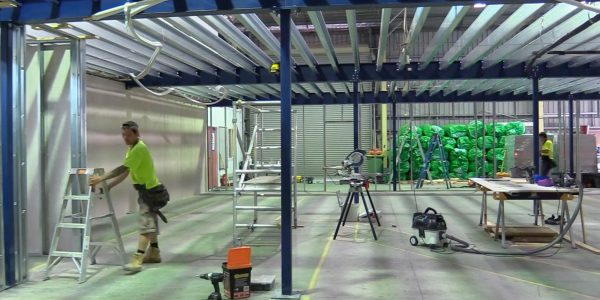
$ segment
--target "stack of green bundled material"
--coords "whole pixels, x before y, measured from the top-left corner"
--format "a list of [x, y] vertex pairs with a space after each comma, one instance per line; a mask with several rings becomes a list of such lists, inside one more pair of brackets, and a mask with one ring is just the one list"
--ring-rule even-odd
[[452, 151], [456, 148], [457, 143], [456, 139], [449, 137], [445, 137], [441, 139], [443, 145], [446, 153], [450, 153]]
[[465, 125], [461, 124], [458, 124], [454, 125], [448, 125], [444, 127], [445, 135], [445, 136], [455, 138], [459, 138], [461, 137], [468, 136], [468, 127]]
[[506, 131], [506, 135], [520, 135], [525, 134], [526, 130], [525, 129], [525, 124], [522, 122], [508, 122], [505, 127]]
[[450, 154], [450, 177], [457, 177], [462, 179], [466, 179], [468, 175], [468, 171], [469, 163], [468, 159], [467, 150], [465, 149], [455, 148]]
[[494, 147], [494, 139], [492, 136], [488, 136], [482, 137], [484, 136], [477, 138], [477, 144], [478, 148], [484, 148], [484, 142], [485, 144], [485, 149], [490, 149]]
[[506, 125], [502, 123], [496, 123], [494, 131], [494, 124], [492, 123], [486, 125], [486, 134], [491, 136], [495, 131], [495, 136], [498, 137], [505, 136], [506, 134]]
[[400, 138], [403, 137], [409, 137], [409, 135], [412, 135], [413, 138], [417, 138], [421, 136], [422, 134], [422, 130], [421, 128], [416, 126], [412, 126], [412, 130], [411, 131], [411, 127], [407, 125], [405, 125], [401, 127], [399, 131]]
[[466, 150], [471, 148], [472, 142], [471, 144], [471, 140], [468, 136], [464, 136], [457, 139], [457, 148], [464, 149]]
[[467, 127], [468, 127], [469, 136], [473, 138], [475, 138], [480, 137], [484, 135], [484, 127], [483, 122], [479, 121], [471, 121]]
[[495, 156], [497, 161], [500, 162], [504, 161], [505, 157], [505, 153], [504, 148], [496, 148], [494, 149], [490, 149], [487, 153], [486, 157], [488, 161], [493, 162], [494, 160], [494, 156]]
[[431, 137], [435, 134], [439, 134], [441, 138], [442, 137], [444, 136], [444, 131], [441, 127], [434, 125], [429, 124], [425, 124], [421, 126], [420, 126], [422, 133], [423, 136]]

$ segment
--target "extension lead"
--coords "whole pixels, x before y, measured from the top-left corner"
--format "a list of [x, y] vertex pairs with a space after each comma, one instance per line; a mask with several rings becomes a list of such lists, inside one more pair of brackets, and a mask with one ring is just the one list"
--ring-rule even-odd
[[554, 240], [548, 244], [542, 247], [520, 253], [508, 252], [499, 252], [478, 250], [472, 245], [465, 241], [450, 235], [445, 235], [448, 239], [459, 243], [461, 245], [450, 245], [450, 249], [455, 251], [474, 254], [488, 255], [507, 256], [533, 256], [537, 254], [547, 250], [551, 248], [562, 241], [570, 228], [574, 222], [581, 209], [582, 205], [583, 197], [583, 185], [579, 181], [579, 192], [577, 204], [572, 216], [567, 223], [566, 223], [562, 233]]

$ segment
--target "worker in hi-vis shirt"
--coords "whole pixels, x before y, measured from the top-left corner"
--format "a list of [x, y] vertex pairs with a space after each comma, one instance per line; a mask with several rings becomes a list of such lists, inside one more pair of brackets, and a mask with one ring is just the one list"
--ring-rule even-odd
[[551, 169], [557, 165], [554, 161], [554, 149], [553, 142], [546, 136], [548, 135], [544, 132], [539, 133], [540, 140], [542, 145], [540, 153], [541, 157], [541, 162], [540, 175], [549, 177]]
[[143, 198], [146, 192], [161, 186], [159, 179], [157, 177], [152, 156], [147, 146], [140, 138], [139, 127], [134, 121], [128, 121], [121, 126], [122, 136], [125, 143], [129, 148], [126, 154], [125, 159], [122, 165], [114, 170], [103, 176], [93, 176], [90, 180], [90, 184], [95, 185], [107, 180], [114, 179], [109, 185], [109, 189], [119, 184], [130, 175], [134, 188], [138, 191], [139, 195], [138, 203], [140, 208], [138, 220], [139, 234], [138, 248], [130, 263], [124, 266], [125, 270], [132, 272], [137, 272], [141, 271], [143, 263], [161, 263], [160, 252], [158, 246], [158, 237], [159, 231], [157, 217], [157, 213], [151, 209]]

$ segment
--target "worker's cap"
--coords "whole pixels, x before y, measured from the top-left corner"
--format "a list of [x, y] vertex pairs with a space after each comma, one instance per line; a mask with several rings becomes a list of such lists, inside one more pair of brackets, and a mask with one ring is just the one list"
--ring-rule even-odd
[[138, 131], [139, 129], [138, 124], [136, 122], [132, 121], [128, 121], [124, 123], [123, 123], [121, 127], [123, 129], [131, 129], [135, 131]]

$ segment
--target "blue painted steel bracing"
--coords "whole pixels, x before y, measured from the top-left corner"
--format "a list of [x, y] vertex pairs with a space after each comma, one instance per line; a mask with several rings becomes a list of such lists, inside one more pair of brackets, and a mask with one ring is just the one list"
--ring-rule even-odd
[[291, 100], [292, 95], [291, 84], [291, 44], [290, 40], [291, 12], [283, 9], [280, 13], [281, 35], [281, 66], [280, 70], [281, 78], [281, 140], [281, 162], [282, 166], [281, 173], [281, 257], [282, 295], [292, 295], [292, 189], [292, 174], [291, 170], [292, 166], [292, 151], [291, 147], [292, 143]]
[[[525, 78], [531, 77], [525, 71], [525, 64], [520, 64], [507, 68], [501, 63], [483, 69], [481, 62], [462, 70], [460, 62], [456, 62], [442, 70], [438, 62], [429, 63], [422, 71], [419, 63], [415, 62], [404, 66], [401, 70], [395, 63], [387, 63], [383, 65], [380, 71], [376, 71], [376, 64], [361, 64], [358, 76], [358, 81], [384, 81], [427, 80], [496, 79]], [[182, 72], [179, 76], [164, 74], [160, 77], [152, 76], [147, 76], [142, 80], [143, 84], [149, 87], [216, 85], [265, 84], [277, 84], [280, 80], [268, 69], [259, 67], [253, 72], [237, 68], [236, 75], [216, 69], [214, 73], [199, 71], [195, 74], [189, 74]], [[354, 64], [341, 64], [337, 73], [331, 65], [317, 65], [316, 72], [308, 66], [302, 65], [295, 68], [297, 72], [292, 74], [292, 82], [296, 83], [343, 82], [348, 82], [353, 80], [356, 68]], [[600, 67], [593, 67], [588, 64], [575, 67], [570, 67], [566, 64], [553, 67], [548, 67], [546, 63], [539, 65], [538, 78], [592, 77], [600, 77]], [[129, 83], [128, 87], [133, 87], [136, 83]]]
[[532, 134], [533, 142], [533, 159], [535, 171], [536, 174], [539, 174], [540, 170], [540, 140], [538, 134], [540, 133], [540, 129], [539, 106], [540, 101], [539, 92], [539, 80], [537, 76], [533, 76], [532, 81], [532, 94], [533, 102], [532, 100], [533, 110], [533, 136]]
[[[270, 11], [274, 9], [327, 10], [327, 9], [368, 8], [419, 6], [439, 6], [472, 5], [482, 0], [469, 1], [465, 0], [169, 0], [145, 11], [138, 16], [143, 18], [193, 15], [224, 14], [236, 14], [263, 11]], [[97, 12], [122, 5], [125, 0], [59, 0], [55, 1], [41, 0], [20, 1], [23, 5], [18, 8], [10, 8], [0, 9], [0, 21], [27, 23], [37, 23], [75, 21], [81, 21]], [[555, 2], [548, 0], [485, 0], [486, 4], [515, 4], [549, 2]]]
[[13, 65], [12, 61], [13, 49], [13, 31], [9, 24], [0, 24], [0, 98], [1, 102], [0, 106], [1, 118], [2, 160], [2, 198], [4, 250], [5, 276], [7, 286], [13, 286], [16, 282], [15, 232], [14, 205], [14, 179], [12, 174], [14, 174], [13, 148], [13, 89]]
[[[484, 100], [501, 102], [506, 101], [532, 101], [532, 95], [525, 93], [516, 94], [512, 93], [501, 95], [497, 93], [487, 95], [483, 93], [473, 95], [469, 92], [458, 96], [456, 92], [445, 95], [440, 92], [430, 96], [428, 92], [421, 93], [418, 97], [414, 91], [403, 95], [400, 92], [396, 92], [397, 103], [447, 103], [476, 102]], [[299, 94], [294, 94], [292, 101], [292, 105], [324, 105], [347, 104], [353, 104], [355, 100], [344, 93], [337, 93], [334, 95], [328, 93], [319, 95], [313, 94], [306, 96]], [[391, 99], [386, 92], [381, 92], [376, 95], [371, 92], [365, 92], [360, 99], [360, 103], [365, 104], [378, 104], [391, 103]], [[540, 101], [563, 100], [568, 100], [569, 93], [550, 93], [548, 94], [540, 94]], [[591, 100], [600, 99], [600, 93], [591, 93], [587, 94], [581, 93], [573, 94], [574, 100]], [[230, 102], [226, 101], [215, 106], [231, 106]], [[245, 99], [248, 100], [279, 100], [277, 99]]]

